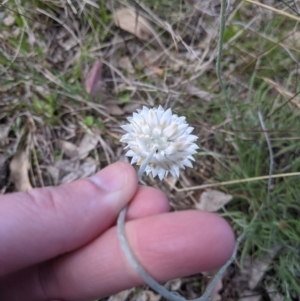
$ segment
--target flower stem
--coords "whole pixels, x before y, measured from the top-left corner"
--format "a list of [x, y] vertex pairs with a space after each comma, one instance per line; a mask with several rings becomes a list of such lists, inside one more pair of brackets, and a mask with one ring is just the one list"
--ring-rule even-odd
[[[126, 236], [125, 229], [125, 219], [128, 206], [125, 206], [120, 213], [117, 222], [117, 227], [120, 244], [123, 251], [127, 259], [131, 265], [146, 283], [154, 290], [162, 296], [171, 301], [186, 301], [186, 299], [180, 296], [168, 291], [165, 287], [161, 285], [153, 278], [149, 275], [138, 261], [132, 251], [130, 247]], [[140, 167], [138, 174], [138, 180], [140, 180], [147, 166], [151, 160], [157, 149], [153, 147], [153, 149], [148, 156], [144, 161]]]
[[[173, 301], [187, 301], [184, 297], [169, 291], [149, 275], [138, 261], [132, 251], [128, 243], [125, 232], [124, 224], [127, 210], [127, 205], [119, 215], [117, 223], [118, 233], [122, 249], [127, 259], [131, 265], [146, 283], [155, 291], [168, 300]], [[230, 264], [235, 260], [237, 252], [239, 245], [244, 238], [245, 234], [242, 234], [237, 240], [233, 253], [230, 259], [226, 262], [215, 276], [212, 282], [208, 286], [202, 296], [196, 299], [190, 300], [188, 301], [208, 301], [212, 292], [217, 282], [223, 277], [224, 273]]]
[[140, 181], [145, 170], [147, 166], [150, 162], [153, 156], [157, 150], [157, 148], [153, 148], [151, 152], [150, 152], [148, 156], [143, 162], [141, 165], [137, 175], [138, 179], [138, 181]]
[[[187, 301], [185, 298], [168, 290], [160, 284], [150, 275], [148, 273], [137, 260], [128, 242], [125, 231], [125, 219], [128, 206], [125, 206], [120, 213], [117, 222], [117, 227], [120, 244], [124, 254], [131, 265], [139, 275], [152, 289], [158, 293], [163, 297], [170, 301]], [[240, 243], [244, 237], [243, 233], [238, 239], [233, 253], [231, 257], [215, 276], [213, 280], [207, 288], [202, 296], [196, 299], [189, 301], [208, 301], [210, 297], [211, 293], [215, 286], [218, 280], [220, 280], [228, 266], [235, 260], [238, 248]], [[141, 180], [142, 175], [150, 161], [156, 151], [155, 147], [142, 164], [138, 173], [138, 180]]]
[[124, 226], [126, 213], [127, 211], [127, 205], [121, 212], [118, 218], [117, 225], [118, 230], [118, 234], [122, 249], [128, 261], [138, 274], [151, 288], [162, 296], [171, 301], [186, 301], [186, 299], [180, 296], [168, 291], [165, 287], [161, 285], [146, 272], [142, 266], [138, 261], [132, 251], [128, 243], [125, 232]]

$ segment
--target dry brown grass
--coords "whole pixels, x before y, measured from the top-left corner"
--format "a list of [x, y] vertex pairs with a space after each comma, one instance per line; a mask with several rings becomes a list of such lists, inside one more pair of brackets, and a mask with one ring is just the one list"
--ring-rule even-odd
[[[233, 109], [230, 113], [226, 107], [216, 74], [217, 39], [219, 30], [219, 1], [175, 1], [164, 0], [135, 2], [131, 7], [127, 1], [64, 1], [56, 0], [27, 2], [16, 0], [3, 2], [0, 13], [0, 93], [0, 189], [2, 194], [17, 189], [60, 184], [93, 174], [97, 170], [117, 160], [127, 160], [119, 140], [123, 133], [120, 126], [131, 113], [143, 105], [150, 106], [162, 105], [171, 108], [180, 115], [185, 115], [199, 137], [200, 151], [196, 158], [195, 168], [184, 170], [178, 180], [168, 178], [163, 183], [151, 178], [144, 178], [145, 182], [166, 192], [174, 210], [195, 209], [205, 188], [184, 192], [178, 190], [203, 184], [263, 176], [269, 173], [269, 154], [257, 113], [262, 110], [274, 154], [274, 175], [299, 171], [299, 86], [299, 14], [279, 2], [269, 1], [267, 9], [260, 3], [231, 1], [227, 13], [227, 24], [223, 49], [222, 73]], [[276, 245], [281, 245], [282, 249], [268, 266], [269, 272], [264, 274], [249, 294], [261, 295], [264, 300], [272, 300], [271, 288], [291, 301], [299, 292], [298, 282], [299, 255], [294, 251], [299, 245], [299, 190], [296, 178], [281, 177], [273, 182], [271, 192], [267, 192], [266, 181], [239, 183], [232, 186], [221, 185], [218, 189], [235, 197], [220, 212], [230, 221], [238, 233], [247, 228], [248, 236], [241, 251], [242, 259], [257, 258]], [[241, 273], [233, 267], [228, 273], [223, 283], [222, 300], [236, 300], [249, 289], [249, 283], [241, 278]], [[112, 19], [120, 7], [131, 8], [138, 13], [134, 17], [137, 23], [127, 32], [117, 27]], [[201, 277], [193, 277], [182, 281], [174, 288], [190, 298], [202, 291]], [[9, 166], [21, 154], [28, 154], [23, 170], [27, 183], [24, 187], [16, 185], [15, 172]], [[152, 293], [146, 290], [132, 292], [123, 300], [133, 300]], [[272, 210], [264, 205], [267, 198], [271, 200]], [[284, 232], [278, 225], [283, 222], [289, 226]], [[151, 300], [160, 298], [151, 294]]]

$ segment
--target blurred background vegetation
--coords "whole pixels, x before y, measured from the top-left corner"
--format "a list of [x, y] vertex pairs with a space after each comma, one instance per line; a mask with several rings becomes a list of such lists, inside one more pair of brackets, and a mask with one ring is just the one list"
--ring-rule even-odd
[[[145, 105], [149, 107], [160, 105], [184, 116], [195, 129], [200, 149], [196, 157], [195, 168], [183, 171], [178, 181], [170, 178], [161, 183], [151, 178], [144, 178], [145, 182], [166, 192], [174, 210], [194, 209], [218, 212], [230, 222], [237, 234], [246, 232], [246, 238], [240, 248], [237, 260], [228, 270], [212, 300], [300, 300], [300, 200], [299, 174], [300, 170], [300, 91], [299, 87], [300, 31], [300, 1], [228, 1], [226, 12], [226, 25], [222, 49], [221, 72], [227, 95], [221, 89], [216, 70], [220, 21], [220, 1], [172, 0], [109, 1], [83, 0], [58, 0], [38, 1], [7, 0], [0, 5], [0, 189], [2, 194], [15, 190], [24, 191], [36, 187], [61, 184], [90, 175], [107, 165], [118, 160], [126, 160], [120, 140], [123, 131], [120, 127], [131, 113]], [[199, 297], [209, 279], [206, 274], [167, 282], [168, 287], [189, 298]], [[109, 297], [110, 301], [117, 300], [160, 300], [147, 286]], [[202, 186], [211, 183], [218, 183], [213, 187]]]

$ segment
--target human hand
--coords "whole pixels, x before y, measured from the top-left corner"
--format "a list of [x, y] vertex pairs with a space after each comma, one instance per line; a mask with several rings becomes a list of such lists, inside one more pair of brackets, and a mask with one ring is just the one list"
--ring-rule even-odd
[[116, 219], [124, 205], [129, 204], [127, 215], [126, 231], [130, 245], [135, 255], [145, 269], [157, 280], [163, 282], [172, 279], [214, 269], [224, 264], [231, 255], [234, 247], [234, 235], [228, 223], [216, 214], [197, 211], [186, 211], [167, 213], [169, 209], [168, 200], [162, 192], [150, 187], [138, 187], [136, 173], [129, 164], [118, 162], [104, 169], [89, 179], [83, 179], [54, 188], [35, 189], [25, 193], [17, 193], [1, 196], [0, 201], [0, 301], [29, 300], [89, 300], [113, 294], [130, 287], [141, 285], [143, 282], [127, 261], [120, 247], [116, 227]]

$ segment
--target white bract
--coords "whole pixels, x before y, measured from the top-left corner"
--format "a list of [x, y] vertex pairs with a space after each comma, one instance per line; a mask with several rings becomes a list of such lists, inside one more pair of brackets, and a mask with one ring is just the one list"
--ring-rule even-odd
[[190, 134], [194, 129], [188, 125], [185, 117], [179, 117], [175, 114], [172, 115], [171, 108], [165, 111], [162, 106], [150, 109], [144, 106], [142, 110], [137, 110], [137, 113], [133, 113], [133, 117], [128, 117], [129, 124], [121, 126], [127, 133], [123, 135], [120, 141], [128, 144], [124, 149], [129, 149], [125, 156], [132, 157], [131, 164], [138, 163], [136, 164], [141, 165], [154, 149], [156, 150], [145, 170], [147, 174], [152, 173], [153, 177], [158, 176], [161, 180], [170, 173], [175, 177], [179, 177], [179, 168], [192, 167], [191, 159], [194, 161], [193, 154], [197, 153], [198, 146], [194, 143], [198, 137]]

